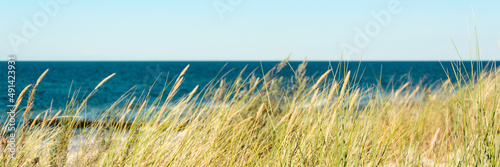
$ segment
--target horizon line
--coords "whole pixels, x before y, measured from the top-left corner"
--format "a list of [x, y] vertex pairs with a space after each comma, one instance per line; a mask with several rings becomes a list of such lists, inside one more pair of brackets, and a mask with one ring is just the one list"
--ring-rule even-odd
[[[228, 60], [17, 60], [17, 59], [14, 61], [19, 62], [280, 62], [284, 60]], [[500, 61], [500, 60], [491, 59], [487, 60], [477, 60], [465, 59], [459, 60], [461, 59], [441, 60], [386, 60], [341, 60], [343, 59], [337, 60], [307, 60], [307, 59], [304, 61], [309, 62], [326, 62], [333, 61], [337, 62], [341, 61], [350, 62], [402, 62], [437, 62], [460, 61]], [[294, 60], [287, 60], [290, 62], [301, 62], [305, 60], [298, 60], [292, 59]], [[7, 62], [7, 60], [3, 60], [1, 61]]]

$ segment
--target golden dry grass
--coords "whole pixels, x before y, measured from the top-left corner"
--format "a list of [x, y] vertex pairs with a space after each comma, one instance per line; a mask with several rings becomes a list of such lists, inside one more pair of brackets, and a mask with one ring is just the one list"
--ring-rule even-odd
[[[366, 90], [358, 89], [348, 78], [354, 78], [349, 71], [342, 80], [335, 81], [331, 79], [335, 74], [330, 70], [317, 79], [304, 77], [305, 64], [295, 71], [296, 75], [287, 80], [275, 76], [287, 64], [286, 60], [260, 78], [253, 76], [240, 76], [234, 81], [215, 80], [200, 93], [196, 88], [179, 100], [171, 101], [184, 79], [181, 75], [187, 72], [188, 66], [176, 79], [172, 80], [174, 86], [170, 91], [164, 90], [165, 97], [132, 97], [127, 94], [117, 102], [124, 101], [125, 106], [112, 105], [103, 116], [109, 116], [116, 121], [104, 118], [80, 131], [75, 131], [77, 120], [76, 115], [86, 111], [86, 102], [95, 92], [80, 101], [73, 96], [66, 108], [50, 119], [43, 114], [36, 117], [45, 120], [40, 124], [22, 125], [15, 134], [20, 137], [16, 144], [17, 154], [15, 159], [9, 159], [4, 151], [1, 162], [5, 166], [237, 166], [484, 166], [500, 166], [500, 79], [499, 70], [494, 69], [460, 76], [460, 82], [453, 83], [448, 80], [431, 90], [418, 85], [404, 84], [393, 90], [383, 90], [376, 87]], [[38, 80], [30, 94], [27, 107], [21, 108], [18, 112], [29, 113]], [[126, 121], [123, 115], [135, 111], [139, 116], [132, 120], [128, 126], [118, 123]], [[111, 75], [98, 84], [94, 91], [112, 76]], [[49, 126], [55, 119], [59, 120], [55, 126]]]

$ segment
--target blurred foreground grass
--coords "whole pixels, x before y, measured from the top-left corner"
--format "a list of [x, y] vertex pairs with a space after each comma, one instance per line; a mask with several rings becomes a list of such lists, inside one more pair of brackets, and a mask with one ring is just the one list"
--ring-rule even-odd
[[[500, 166], [500, 74], [496, 68], [485, 69], [480, 63], [470, 65], [477, 71], [464, 73], [460, 68], [465, 65], [458, 62], [450, 78], [455, 77], [459, 82], [444, 81], [431, 88], [407, 83], [389, 91], [377, 86], [367, 89], [360, 89], [354, 84], [357, 73], [332, 69], [320, 76], [312, 78], [304, 76], [306, 61], [294, 71], [296, 75], [286, 79], [276, 76], [282, 68], [288, 68], [286, 59], [259, 79], [256, 75], [242, 76], [231, 82], [219, 79], [202, 88], [197, 87], [180, 99], [172, 101], [188, 67], [178, 76], [169, 82], [172, 89], [164, 91], [160, 97], [149, 97], [147, 90], [141, 97], [133, 97], [127, 93], [104, 113], [101, 119], [89, 124], [79, 125], [80, 116], [87, 111], [87, 101], [109, 77], [105, 79], [87, 96], [79, 99], [76, 90], [66, 108], [57, 112], [56, 116], [49, 117], [43, 114], [37, 116], [38, 123], [27, 121], [35, 101], [36, 89], [43, 76], [25, 92], [25, 96], [29, 96], [26, 107], [18, 109], [19, 114], [23, 113], [26, 123], [19, 126], [16, 132], [16, 157], [10, 160], [4, 143], [1, 164], [5, 166], [293, 166], [467, 166]], [[128, 113], [136, 113], [136, 117], [130, 121], [124, 116]]]

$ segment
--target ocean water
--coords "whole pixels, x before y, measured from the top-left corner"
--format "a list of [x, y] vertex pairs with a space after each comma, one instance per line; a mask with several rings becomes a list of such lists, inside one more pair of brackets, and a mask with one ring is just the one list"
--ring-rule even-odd
[[[18, 61], [15, 66], [16, 78], [15, 86], [17, 94], [28, 84], [34, 84], [40, 75], [48, 68], [49, 71], [38, 86], [35, 98], [34, 115], [38, 114], [52, 106], [53, 112], [64, 107], [68, 100], [68, 94], [78, 90], [80, 98], [89, 93], [103, 79], [113, 73], [117, 74], [106, 82], [88, 102], [89, 107], [100, 108], [106, 108], [134, 86], [135, 90], [134, 96], [138, 96], [152, 84], [157, 77], [159, 78], [151, 93], [153, 97], [158, 96], [167, 78], [170, 80], [180, 73], [188, 64], [190, 66], [185, 75], [185, 80], [175, 98], [179, 97], [189, 92], [197, 85], [204, 86], [211, 80], [224, 74], [226, 80], [234, 79], [246, 65], [247, 67], [243, 77], [249, 76], [253, 70], [256, 76], [262, 76], [262, 70], [266, 72], [280, 62], [236, 61], [231, 62], [213, 61], [206, 62], [202, 61], [148, 62], [42, 62]], [[409, 81], [416, 84], [420, 82], [426, 85], [438, 84], [447, 79], [445, 71], [452, 73], [452, 62], [437, 62], [432, 61], [418, 62], [371, 61], [365, 62], [345, 62], [311, 61], [308, 62], [306, 75], [312, 77], [321, 75], [330, 68], [337, 69], [340, 63], [343, 70], [354, 72], [359, 69], [360, 77], [358, 86], [364, 88], [380, 84], [384, 86], [396, 86]], [[1, 75], [4, 80], [1, 84], [5, 91], [0, 99], [0, 104], [3, 108], [1, 116], [2, 122], [6, 117], [8, 101], [7, 82], [7, 61], [2, 67], [4, 71]], [[287, 66], [280, 72], [278, 76], [289, 77], [294, 76], [291, 68]], [[301, 62], [293, 60], [290, 64], [295, 70]], [[470, 62], [464, 62], [464, 69], [470, 71]], [[22, 101], [21, 107], [26, 106], [27, 96]], [[483, 62], [485, 66], [494, 62]]]

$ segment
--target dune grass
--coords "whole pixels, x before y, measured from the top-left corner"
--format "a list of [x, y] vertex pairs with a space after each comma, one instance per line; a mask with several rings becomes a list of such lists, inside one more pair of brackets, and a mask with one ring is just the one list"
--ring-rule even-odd
[[[495, 68], [464, 74], [461, 62], [457, 63], [449, 78], [455, 77], [459, 82], [444, 81], [431, 89], [420, 85], [404, 84], [394, 89], [386, 90], [378, 86], [367, 89], [360, 89], [353, 84], [356, 73], [347, 72], [339, 79], [340, 70], [332, 69], [320, 76], [313, 78], [304, 76], [306, 61], [295, 70], [295, 75], [285, 79], [276, 75], [282, 68], [290, 68], [285, 60], [269, 71], [261, 78], [241, 75], [231, 83], [222, 79], [214, 80], [207, 86], [194, 88], [192, 92], [175, 101], [172, 98], [183, 81], [183, 75], [188, 68], [166, 85], [172, 85], [170, 90], [164, 89], [159, 97], [150, 97], [147, 90], [139, 97], [133, 97], [129, 91], [106, 111], [101, 119], [77, 131], [75, 127], [81, 115], [87, 111], [87, 101], [112, 75], [104, 79], [89, 95], [79, 98], [77, 90], [73, 93], [65, 109], [59, 110], [55, 116], [49, 117], [45, 113], [37, 116], [41, 123], [23, 124], [16, 131], [16, 144], [17, 154], [15, 159], [8, 158], [5, 149], [0, 162], [3, 166], [411, 166], [500, 166], [500, 160], [500, 71]], [[36, 89], [45, 72], [31, 88], [26, 107], [18, 109], [19, 114], [29, 115], [35, 99]], [[125, 115], [135, 112], [137, 117], [127, 121]], [[471, 64], [478, 69], [486, 69], [479, 64]]]

